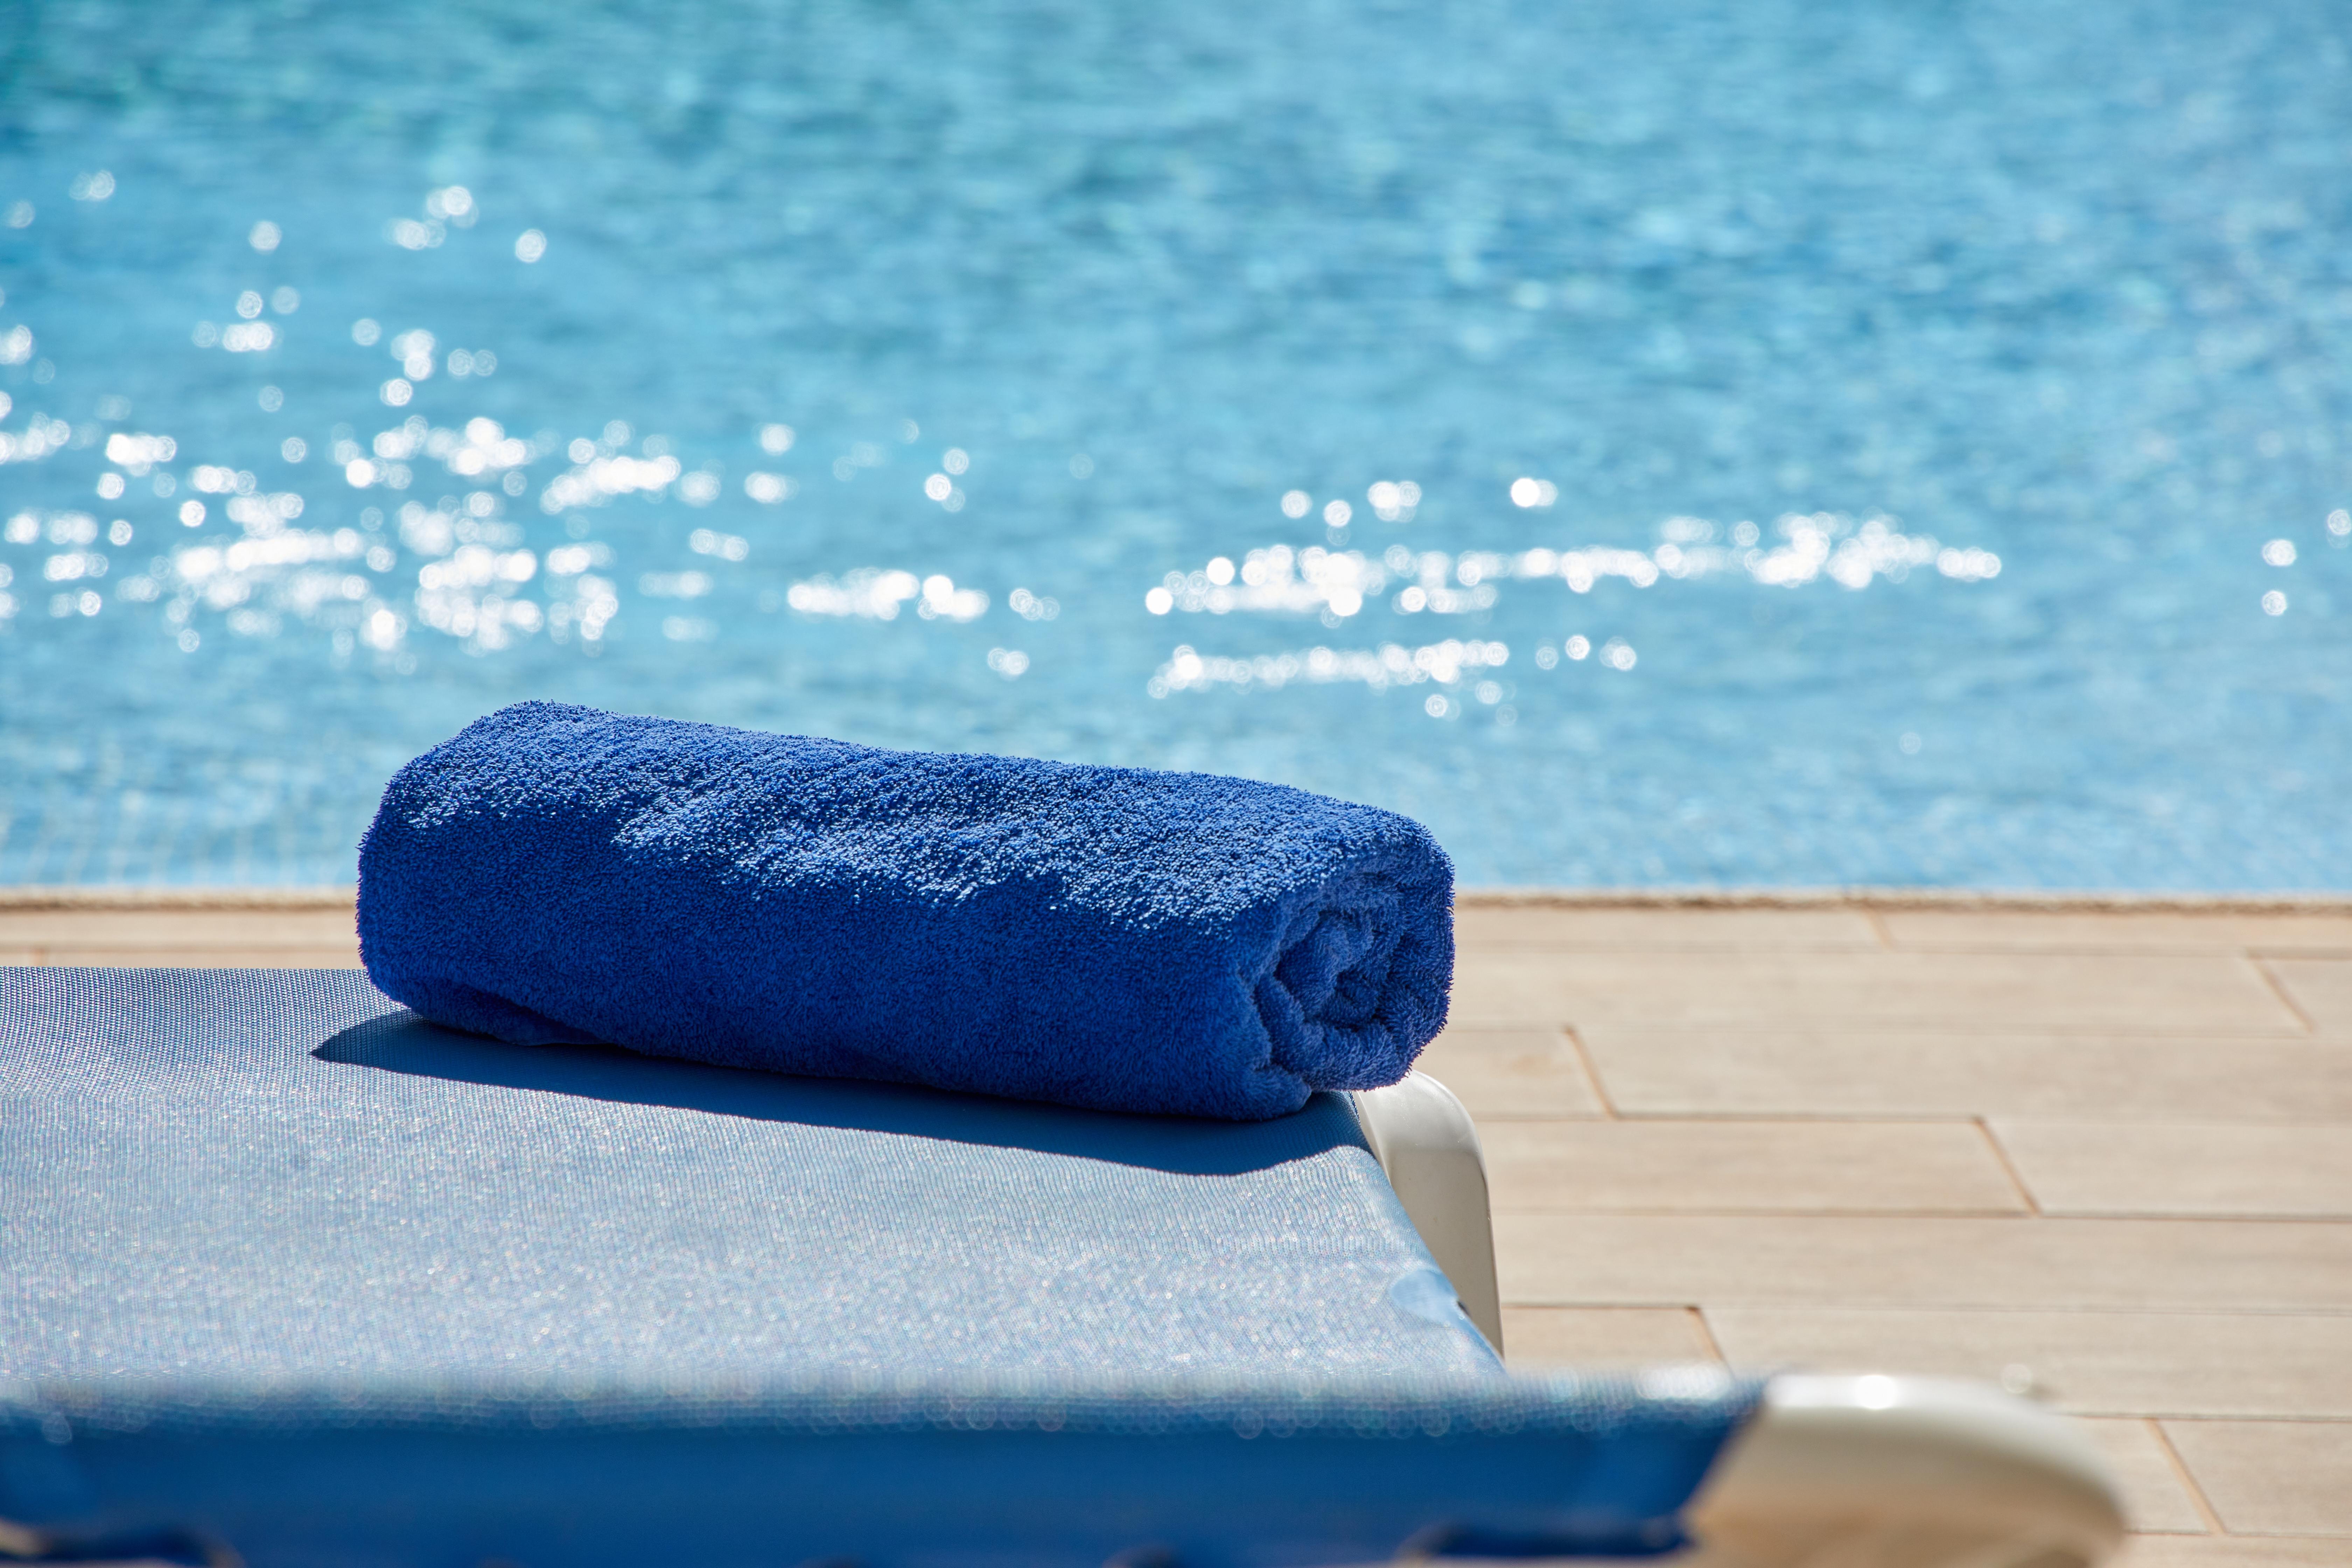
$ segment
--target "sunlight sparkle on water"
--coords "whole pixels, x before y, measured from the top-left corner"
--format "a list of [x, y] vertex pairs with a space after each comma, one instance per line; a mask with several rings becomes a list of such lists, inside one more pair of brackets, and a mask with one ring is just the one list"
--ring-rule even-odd
[[[1, 196], [0, 880], [348, 879], [350, 847], [389, 768], [482, 710], [526, 694], [919, 745], [1242, 772], [1379, 801], [1428, 819], [1471, 881], [1871, 881], [2209, 886], [2352, 884], [2352, 842], [2303, 783], [2347, 773], [2339, 628], [2352, 601], [2352, 447], [2328, 351], [2352, 197], [2302, 150], [2352, 144], [2326, 8], [2289, 0], [2248, 53], [2231, 16], [2140, 0], [2065, 23], [2004, 1], [1971, 19], [1833, 5], [1810, 21], [1715, 5], [1663, 32], [1641, 9], [1317, 20], [1216, 5], [1037, 36], [987, 5], [956, 18], [957, 50], [910, 49], [881, 12], [811, 12], [788, 45], [749, 9], [668, 26], [601, 11], [528, 42], [438, 0], [397, 35], [328, 7], [281, 19], [259, 62], [193, 5], [91, 0], [88, 28], [37, 7]], [[170, 79], [174, 91], [126, 118], [111, 82]]]

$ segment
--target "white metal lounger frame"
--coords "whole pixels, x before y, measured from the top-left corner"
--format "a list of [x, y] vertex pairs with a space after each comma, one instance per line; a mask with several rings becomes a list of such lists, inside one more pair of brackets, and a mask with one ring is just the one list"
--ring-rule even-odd
[[[1985, 1384], [1928, 1378], [1790, 1374], [1772, 1379], [1761, 1412], [1725, 1453], [1689, 1510], [1697, 1551], [1676, 1561], [1679, 1568], [2084, 1568], [2112, 1552], [2126, 1529], [2116, 1488], [2103, 1458], [2066, 1418]], [[1458, 1100], [1437, 1080], [1415, 1071], [1396, 1085], [1349, 1096], [1368, 1142], [1432, 1256], [1454, 1284], [1465, 1312], [1499, 1352], [1503, 1346], [1487, 1182], [1475, 1125]]]
[[1472, 1118], [1456, 1097], [1435, 1079], [1414, 1070], [1397, 1084], [1349, 1095], [1367, 1142], [1433, 1259], [1452, 1283], [1465, 1313], [1499, 1355], [1503, 1342], [1487, 1184], [1482, 1150]]
[[1986, 1384], [1930, 1378], [1783, 1374], [1770, 1381], [1762, 1410], [1727, 1448], [1688, 1510], [1689, 1528], [1700, 1545], [1677, 1568], [2087, 1568], [2119, 1546], [2126, 1526], [2116, 1489], [2103, 1458], [2073, 1421]]

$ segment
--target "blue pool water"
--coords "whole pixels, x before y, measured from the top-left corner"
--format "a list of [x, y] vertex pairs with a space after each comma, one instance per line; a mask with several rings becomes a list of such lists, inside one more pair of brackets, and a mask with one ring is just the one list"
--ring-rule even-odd
[[352, 876], [353, 841], [396, 763], [489, 708], [529, 695], [868, 741], [1244, 773], [1394, 806], [1430, 823], [1472, 884], [1872, 883], [2278, 889], [2352, 886], [2347, 632], [2352, 626], [2352, 55], [2340, 6], [2141, 4], [1033, 5], [262, 6], [89, 0], [16, 6], [0, 84], [0, 882], [322, 882]]

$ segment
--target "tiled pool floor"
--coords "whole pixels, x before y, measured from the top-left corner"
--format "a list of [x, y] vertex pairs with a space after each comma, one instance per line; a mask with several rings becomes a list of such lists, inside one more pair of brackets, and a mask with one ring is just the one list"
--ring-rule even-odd
[[[1616, 898], [1465, 899], [1454, 1025], [1423, 1060], [1478, 1116], [1492, 1169], [1510, 1359], [1522, 1365], [1697, 1358], [2005, 1377], [2084, 1417], [2126, 1479], [2138, 1531], [2129, 1565], [2352, 1564], [2352, 904], [2063, 905], [1864, 898], [1682, 903]], [[349, 900], [325, 895], [210, 907], [164, 895], [75, 895], [51, 908], [24, 890], [0, 898], [0, 963], [353, 964]]]

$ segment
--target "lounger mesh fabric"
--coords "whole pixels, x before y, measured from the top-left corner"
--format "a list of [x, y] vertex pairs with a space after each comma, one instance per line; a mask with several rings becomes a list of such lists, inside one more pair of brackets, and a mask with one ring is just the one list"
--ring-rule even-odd
[[0, 1308], [0, 1372], [9, 1375], [369, 1372], [525, 1365], [554, 1370], [1064, 1368], [1444, 1371], [1492, 1367], [1492, 1353], [1459, 1313], [1429, 1303], [1430, 1262], [1340, 1099], [1322, 1096], [1300, 1115], [1255, 1125], [1121, 1116], [888, 1086], [722, 1069], [592, 1047], [513, 1046], [424, 1025], [353, 972], [12, 971], [1, 981], [0, 1212], [9, 1228], [9, 1287]]
[[0, 1516], [56, 1531], [58, 1549], [200, 1560], [225, 1542], [252, 1565], [418, 1562], [607, 1563], [1100, 1563], [1117, 1551], [1171, 1542], [1185, 1564], [1315, 1563], [1384, 1557], [1410, 1537], [1482, 1549], [1654, 1550], [1756, 1391], [1717, 1376], [1534, 1384], [1507, 1378], [1451, 1300], [1340, 1100], [1321, 1095], [1296, 1117], [1250, 1124], [1134, 1117], [653, 1060], [603, 1047], [509, 1046], [424, 1025], [352, 972], [0, 970]]

